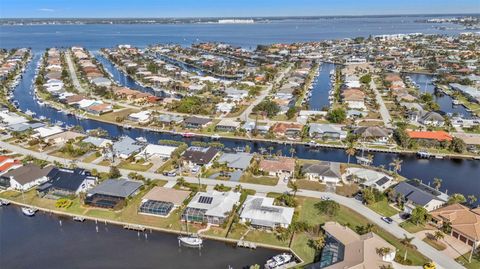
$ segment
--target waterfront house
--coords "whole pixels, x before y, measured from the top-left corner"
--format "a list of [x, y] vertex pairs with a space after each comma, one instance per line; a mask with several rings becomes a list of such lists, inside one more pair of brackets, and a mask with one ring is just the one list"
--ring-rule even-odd
[[156, 119], [156, 121], [162, 124], [170, 125], [175, 124], [181, 124], [184, 119], [182, 116], [170, 114], [161, 114], [163, 115], [159, 115]]
[[382, 172], [376, 171], [372, 169], [353, 167], [355, 168], [347, 168], [347, 169], [344, 175], [347, 181], [360, 183], [362, 187], [374, 188], [382, 192], [383, 192], [394, 184], [395, 184], [395, 180], [390, 176]]
[[[362, 268], [388, 268], [392, 266], [396, 253], [396, 248], [375, 233], [371, 232], [361, 235], [358, 234], [349, 228], [336, 222], [326, 222], [322, 227], [326, 234], [325, 244], [320, 253], [320, 260], [306, 267], [308, 269], [329, 269]], [[377, 249], [388, 249], [387, 253], [379, 255]]]
[[186, 166], [193, 167], [197, 165], [199, 166], [210, 167], [212, 163], [212, 161], [216, 158], [220, 151], [213, 147], [199, 147], [191, 146], [183, 153], [183, 157], [184, 161], [186, 164]]
[[408, 135], [410, 139], [416, 140], [429, 141], [437, 142], [450, 141], [453, 139], [451, 135], [444, 131], [407, 131], [407, 135]]
[[224, 153], [218, 158], [217, 162], [221, 164], [226, 164], [228, 168], [232, 168], [232, 169], [244, 171], [248, 168], [253, 158], [253, 154], [239, 152], [241, 153]]
[[270, 130], [270, 126], [266, 125], [258, 125], [256, 122], [252, 121], [248, 121], [241, 127], [244, 129], [248, 132], [253, 132], [254, 130], [260, 134], [266, 134]]
[[366, 110], [365, 101], [364, 103], [365, 98], [365, 94], [360, 90], [355, 88], [348, 88], [350, 89], [343, 90], [341, 96], [342, 94], [342, 99], [345, 104], [347, 104], [348, 108], [353, 109]]
[[108, 179], [91, 189], [87, 191], [87, 195], [84, 201], [86, 205], [105, 208], [117, 208], [123, 206], [125, 199], [135, 196], [143, 185], [143, 183], [139, 181], [135, 181], [126, 179]]
[[134, 113], [133, 113], [128, 116], [128, 120], [136, 122], [142, 124], [146, 124], [150, 122], [151, 120], [151, 111], [145, 110]]
[[477, 248], [480, 246], [480, 208], [471, 209], [460, 204], [454, 204], [442, 207], [430, 212], [432, 218], [431, 221], [434, 225], [440, 229], [447, 225], [451, 228], [450, 235], [468, 245]]
[[[91, 83], [98, 87], [107, 87], [111, 86], [112, 82], [112, 81], [102, 76], [98, 76], [100, 77], [96, 77], [92, 79], [91, 78]], [[87, 76], [92, 77], [92, 74], [90, 73], [88, 73]], [[102, 75], [101, 72], [100, 75]]]
[[143, 197], [138, 211], [141, 214], [143, 214], [155, 216], [168, 217], [171, 212], [176, 208], [179, 208], [190, 195], [191, 191], [177, 190], [170, 188], [155, 186]]
[[188, 204], [182, 215], [182, 220], [187, 220], [192, 222], [205, 223], [209, 223], [215, 225], [221, 225], [228, 217], [233, 208], [240, 200], [240, 193], [231, 191], [225, 192], [209, 191], [207, 192], [198, 192]]
[[14, 124], [7, 126], [7, 129], [11, 131], [12, 132], [16, 132], [21, 133], [29, 130], [33, 130], [45, 126], [45, 124], [41, 122], [37, 122], [31, 121], [30, 122]]
[[26, 123], [30, 121], [28, 119], [13, 112], [9, 112], [8, 110], [4, 110], [0, 111], [0, 118], [2, 123], [6, 126], [13, 125], [13, 124]]
[[340, 182], [341, 179], [340, 164], [341, 163], [324, 161], [319, 161], [314, 163], [308, 163], [302, 166], [301, 171], [306, 176], [308, 180], [319, 181], [326, 183], [331, 183], [336, 184]]
[[11, 189], [26, 191], [31, 188], [40, 184], [48, 180], [47, 175], [54, 167], [52, 166], [47, 166], [42, 168], [34, 164], [27, 164], [16, 169], [10, 171], [0, 176], [1, 185], [6, 188], [13, 188]]
[[326, 139], [335, 140], [341, 140], [345, 139], [347, 135], [346, 131], [342, 130], [343, 125], [325, 124], [324, 124], [313, 123], [309, 124], [309, 135], [311, 138], [328, 140]]
[[201, 129], [205, 127], [212, 122], [211, 121], [209, 118], [204, 118], [198, 117], [192, 116], [194, 117], [189, 117], [184, 120], [183, 123], [185, 128], [196, 129]]
[[239, 128], [240, 126], [240, 122], [239, 122], [234, 119], [226, 118], [224, 118], [220, 120], [220, 122], [216, 125], [215, 129], [218, 131], [225, 132], [233, 132]]
[[43, 139], [47, 142], [59, 145], [62, 145], [69, 141], [71, 141], [79, 139], [85, 137], [85, 135], [77, 132], [70, 131], [67, 131], [49, 136]]
[[72, 169], [60, 168], [53, 168], [47, 175], [48, 180], [44, 183], [37, 187], [37, 191], [40, 196], [55, 199], [62, 197], [73, 196], [77, 195], [81, 192], [84, 192], [93, 186], [97, 182], [97, 177], [91, 175], [89, 171], [79, 168]]
[[170, 158], [172, 154], [177, 148], [177, 147], [172, 146], [160, 145], [152, 144], [148, 144], [141, 152], [136, 155], [136, 157], [141, 158], [149, 159], [152, 158], [156, 158], [165, 159]]
[[139, 152], [144, 148], [144, 145], [142, 145], [133, 139], [127, 136], [123, 136], [117, 141], [112, 144], [113, 150], [114, 155], [123, 159], [126, 159], [131, 156], [138, 153]]
[[278, 227], [288, 228], [292, 221], [293, 216], [294, 212], [294, 208], [288, 207], [278, 206], [274, 205], [274, 198], [260, 196], [248, 195], [242, 207], [240, 215], [241, 222], [246, 223], [248, 222], [252, 226], [256, 228], [267, 229], [274, 229]]
[[300, 136], [303, 128], [303, 124], [291, 123], [286, 123], [280, 122], [275, 124], [272, 128], [273, 133], [279, 136], [297, 137]]
[[445, 121], [443, 117], [439, 113], [432, 111], [430, 111], [423, 114], [418, 121], [418, 122], [422, 124], [427, 125], [438, 127], [444, 126]]
[[387, 143], [390, 137], [391, 137], [392, 131], [383, 127], [375, 126], [364, 127], [366, 126], [362, 127], [359, 127], [354, 130], [353, 133], [360, 136], [362, 139], [378, 143]]
[[89, 143], [98, 148], [107, 148], [108, 146], [113, 144], [112, 140], [104, 138], [89, 136], [82, 141], [85, 143]]
[[105, 103], [96, 103], [84, 108], [86, 112], [96, 115], [100, 115], [114, 111], [113, 110], [113, 108], [111, 104]]
[[282, 179], [284, 178], [288, 178], [292, 176], [295, 168], [295, 159], [286, 157], [279, 157], [275, 158], [265, 158], [260, 160], [259, 165], [259, 171], [267, 172], [270, 176], [274, 176], [278, 177]]
[[35, 137], [44, 139], [50, 136], [64, 132], [63, 128], [58, 126], [49, 126], [45, 127], [40, 127], [36, 129], [35, 130]]
[[431, 211], [439, 208], [445, 204], [448, 200], [449, 196], [431, 187], [419, 182], [413, 181], [403, 181], [398, 184], [393, 188], [395, 195], [400, 195], [404, 203], [404, 211], [407, 213], [411, 213], [415, 207], [419, 206], [424, 207], [427, 211]]

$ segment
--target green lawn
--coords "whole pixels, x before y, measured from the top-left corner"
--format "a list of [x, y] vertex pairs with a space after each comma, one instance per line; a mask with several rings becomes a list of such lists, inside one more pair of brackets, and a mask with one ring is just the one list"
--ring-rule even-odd
[[89, 163], [90, 163], [99, 158], [101, 156], [98, 156], [96, 152], [95, 152], [91, 154], [82, 160], [82, 162]]
[[[302, 197], [297, 197], [298, 204], [297, 208], [298, 214], [298, 221], [304, 221], [312, 225], [325, 223], [327, 221], [335, 221], [343, 225], [349, 226], [354, 231], [356, 226], [364, 226], [370, 222], [366, 218], [354, 211], [341, 205], [337, 216], [331, 218], [320, 214], [314, 206], [314, 205], [321, 200], [318, 199]], [[301, 236], [298, 234], [292, 246], [292, 249], [299, 254], [306, 263], [311, 263], [314, 259], [314, 251], [307, 246], [308, 240], [308, 236]], [[401, 244], [399, 239], [377, 226], [375, 225], [374, 232], [391, 244], [398, 250], [396, 255], [404, 257], [405, 247]], [[422, 265], [428, 261], [428, 258], [424, 257], [421, 253], [413, 249], [408, 249], [408, 259], [412, 261], [413, 265]]]
[[469, 263], [470, 252], [469, 252], [457, 258], [456, 261], [468, 269], [476, 269], [480, 268], [480, 254], [474, 255], [471, 262]]
[[400, 227], [401, 227], [407, 231], [411, 233], [416, 233], [420, 231], [426, 230], [428, 228], [423, 225], [418, 225], [414, 224], [409, 221], [405, 221], [401, 223], [400, 222]]
[[132, 162], [124, 161], [117, 167], [124, 169], [139, 171], [145, 172], [153, 166], [153, 163], [149, 162], [146, 163], [142, 162]]
[[267, 176], [255, 176], [248, 173], [246, 173], [240, 178], [240, 182], [247, 183], [258, 184], [274, 186], [277, 184], [279, 178]]
[[357, 184], [353, 183], [351, 184], [343, 184], [339, 186], [336, 186], [335, 192], [340, 195], [348, 197], [353, 197], [359, 190], [359, 188]]
[[428, 244], [438, 250], [441, 251], [445, 250], [446, 248], [445, 244], [439, 241], [434, 240], [427, 237], [425, 237], [422, 241], [426, 242]]
[[384, 199], [384, 200], [368, 205], [368, 207], [379, 214], [383, 216], [390, 217], [399, 213], [399, 211], [389, 205], [387, 199]]
[[296, 184], [299, 189], [303, 189], [315, 191], [319, 191], [321, 192], [325, 191], [326, 187], [326, 185], [318, 181], [314, 181], [301, 179], [297, 179], [295, 182]]

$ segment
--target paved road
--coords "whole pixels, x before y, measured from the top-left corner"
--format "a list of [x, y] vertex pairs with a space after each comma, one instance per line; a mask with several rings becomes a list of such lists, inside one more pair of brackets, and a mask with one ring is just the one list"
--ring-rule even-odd
[[287, 73], [289, 73], [293, 65], [291, 63], [287, 68], [282, 71], [279, 76], [277, 76], [275, 80], [272, 83], [267, 86], [267, 88], [262, 91], [259, 96], [257, 96], [255, 100], [246, 108], [238, 118], [242, 119], [240, 120], [248, 121], [248, 117], [251, 113], [254, 107], [257, 105], [267, 97], [270, 93], [273, 88], [274, 85], [282, 80]]
[[71, 78], [75, 88], [81, 93], [85, 93], [86, 91], [81, 85], [76, 74], [73, 62], [69, 51], [66, 51], [65, 54], [65, 58], [68, 66], [69, 72]]
[[[403, 238], [404, 234], [410, 237], [414, 236], [401, 228], [396, 221], [390, 225], [380, 220], [381, 216], [353, 198], [349, 198], [332, 193], [321, 192], [306, 190], [299, 190], [297, 195], [316, 198], [328, 197], [364, 216], [372, 222], [399, 238]], [[431, 259], [441, 268], [449, 269], [464, 268], [450, 257], [445, 255], [419, 239], [415, 238], [412, 243], [417, 246], [419, 252]], [[200, 180], [201, 184], [205, 184], [211, 186], [221, 183], [230, 187], [234, 187], [240, 184], [244, 188], [253, 189], [259, 192], [265, 193], [272, 192], [277, 192], [281, 193], [291, 191], [288, 187], [284, 185], [270, 186], [254, 184], [226, 181], [220, 181], [211, 179], [201, 178]], [[8, 150], [26, 155], [30, 155], [36, 158], [46, 160], [52, 162], [56, 161], [65, 165], [70, 165], [72, 161], [57, 157], [46, 155], [48, 154], [33, 151], [1, 141], [0, 142], [0, 147]], [[74, 163], [79, 167], [90, 170], [95, 169], [100, 172], [109, 172], [109, 167], [89, 163], [78, 162]], [[167, 180], [171, 182], [177, 181], [175, 177], [166, 177], [159, 174], [148, 172], [136, 172], [147, 178]], [[194, 183], [198, 183], [198, 178], [192, 177], [184, 177], [187, 182]], [[128, 170], [120, 169], [121, 174], [126, 177], [132, 171]], [[171, 185], [174, 183], [168, 183]]]
[[375, 94], [377, 103], [379, 104], [379, 111], [380, 113], [385, 126], [385, 127], [390, 128], [392, 128], [391, 119], [391, 117], [387, 108], [380, 93], [377, 88], [376, 83], [375, 84], [373, 77], [369, 85]]

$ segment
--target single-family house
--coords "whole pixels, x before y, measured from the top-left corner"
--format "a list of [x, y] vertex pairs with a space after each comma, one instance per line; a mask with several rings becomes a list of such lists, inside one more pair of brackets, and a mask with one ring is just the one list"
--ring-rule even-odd
[[201, 129], [205, 127], [212, 122], [211, 121], [209, 118], [204, 118], [198, 117], [192, 116], [194, 117], [189, 117], [184, 120], [183, 123], [185, 128], [197, 129]]
[[390, 137], [391, 137], [392, 131], [383, 127], [375, 126], [367, 126], [369, 127], [362, 126], [364, 127], [359, 127], [354, 130], [353, 133], [360, 136], [363, 140], [367, 140], [379, 143], [387, 143]]
[[323, 161], [313, 163], [309, 163], [302, 166], [301, 170], [304, 175], [310, 180], [321, 181], [327, 183], [332, 183], [336, 184], [340, 182], [341, 178], [340, 163], [335, 162]]
[[329, 140], [327, 139], [336, 140], [341, 140], [345, 139], [347, 135], [347, 131], [342, 130], [343, 125], [325, 124], [311, 123], [309, 126], [309, 136], [312, 138]]
[[280, 178], [287, 178], [292, 176], [295, 168], [295, 159], [286, 157], [279, 157], [275, 158], [261, 159], [259, 163], [259, 170], [266, 172], [271, 176], [276, 176]]
[[196, 165], [201, 166], [209, 167], [212, 163], [212, 161], [216, 158], [220, 151], [213, 147], [200, 147], [190, 146], [183, 154], [183, 158], [186, 163], [187, 166], [192, 167]]
[[278, 206], [274, 205], [274, 198], [260, 196], [248, 195], [242, 207], [240, 215], [241, 222], [245, 223], [247, 222], [251, 224], [251, 226], [258, 228], [274, 229], [278, 227], [288, 228], [292, 221], [293, 216], [294, 212], [294, 208], [290, 207]]
[[233, 208], [240, 200], [240, 193], [231, 191], [227, 192], [209, 191], [207, 192], [198, 192], [192, 199], [187, 206], [182, 215], [182, 219], [185, 220], [202, 223], [204, 222], [216, 225], [221, 225], [228, 217]]
[[225, 164], [230, 168], [243, 171], [247, 169], [249, 166], [253, 158], [253, 154], [239, 152], [241, 153], [224, 153], [218, 158], [217, 162], [223, 164]]
[[85, 204], [92, 206], [106, 208], [115, 208], [120, 207], [125, 200], [126, 199], [133, 196], [137, 194], [143, 185], [143, 183], [139, 181], [130, 180], [126, 179], [108, 179], [91, 189], [87, 191], [87, 195], [85, 199]]
[[79, 168], [72, 169], [60, 168], [53, 168], [47, 175], [48, 180], [44, 183], [37, 187], [37, 191], [42, 197], [44, 196], [55, 199], [62, 197], [78, 195], [80, 192], [84, 192], [93, 186], [97, 182], [97, 177], [91, 175], [89, 171]]
[[220, 122], [216, 125], [215, 129], [218, 131], [225, 132], [233, 132], [239, 128], [240, 126], [240, 122], [239, 122], [234, 119], [228, 118], [224, 118], [220, 120]]
[[404, 203], [404, 211], [407, 213], [411, 213], [415, 207], [419, 206], [424, 207], [427, 211], [431, 211], [439, 208], [445, 204], [448, 200], [449, 196], [431, 187], [419, 182], [413, 181], [403, 181], [396, 185], [393, 189], [396, 195], [400, 195]]
[[190, 195], [190, 191], [181, 190], [177, 190], [170, 188], [155, 186], [143, 197], [138, 211], [141, 214], [151, 215], [154, 216], [167, 217], [175, 208], [179, 208], [183, 203]]
[[0, 176], [1, 185], [8, 188], [25, 191], [44, 182], [48, 180], [47, 175], [54, 167], [52, 166], [47, 166], [42, 168], [34, 164], [27, 164], [16, 169], [10, 171]]

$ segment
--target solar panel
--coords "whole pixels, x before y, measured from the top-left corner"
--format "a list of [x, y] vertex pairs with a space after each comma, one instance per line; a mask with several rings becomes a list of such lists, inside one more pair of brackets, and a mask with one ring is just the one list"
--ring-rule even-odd
[[200, 196], [199, 200], [197, 201], [200, 203], [207, 204], [211, 204], [213, 200], [213, 198], [211, 197], [204, 196]]

